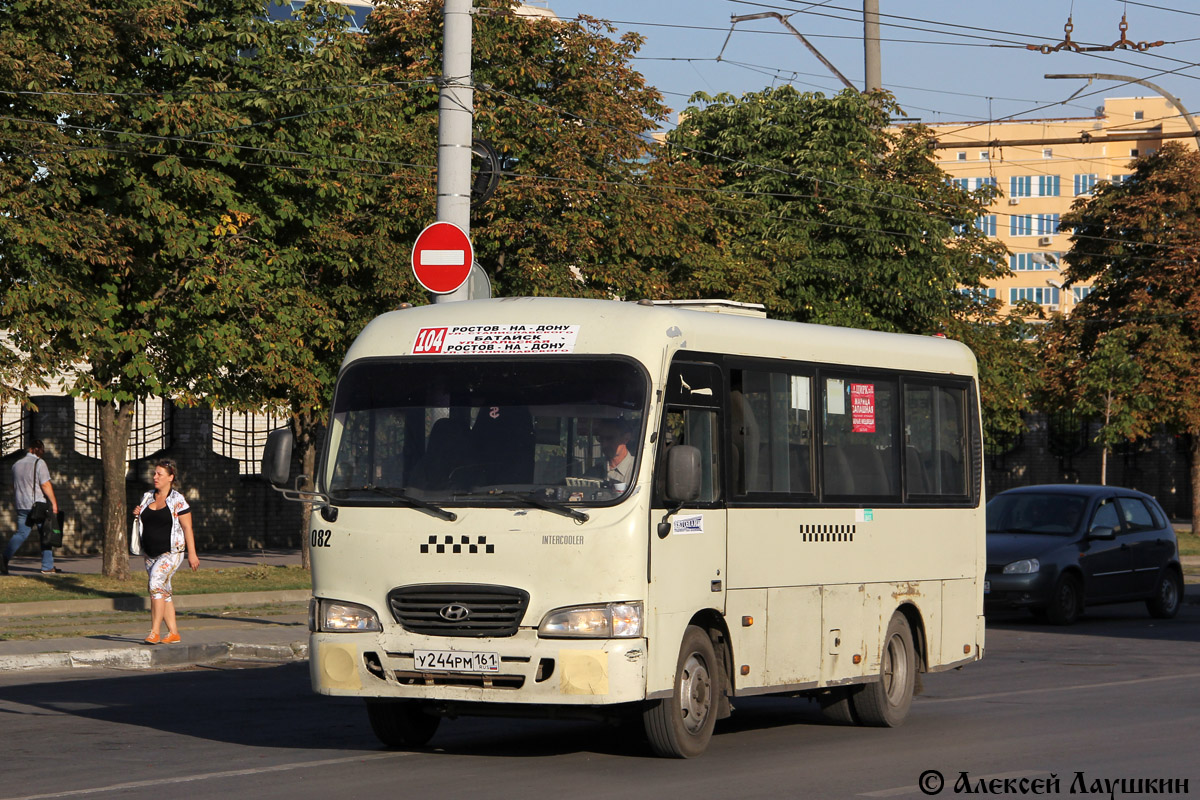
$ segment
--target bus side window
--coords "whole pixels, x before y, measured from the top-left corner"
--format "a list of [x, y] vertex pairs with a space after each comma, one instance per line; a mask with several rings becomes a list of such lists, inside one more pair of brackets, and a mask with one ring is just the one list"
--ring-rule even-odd
[[702, 471], [701, 490], [697, 503], [711, 503], [720, 499], [720, 479], [717, 412], [713, 410], [689, 408], [672, 408], [666, 412], [657, 467], [656, 487], [660, 502], [663, 496], [662, 488], [665, 477], [666, 454], [670, 447], [678, 444], [694, 446], [700, 450]]
[[906, 384], [904, 392], [905, 465], [908, 494], [961, 495], [966, 492], [967, 446], [966, 422], [967, 398], [965, 389], [957, 387]]
[[732, 370], [731, 375], [730, 411], [732, 426], [732, 467], [734, 471], [734, 492], [739, 495], [758, 492], [808, 494], [812, 493], [811, 402], [811, 378], [805, 375], [747, 370]]
[[897, 447], [898, 401], [898, 381], [893, 378], [848, 376], [844, 378], [824, 378], [823, 431], [822, 446], [824, 495], [870, 498], [899, 497], [900, 454]]

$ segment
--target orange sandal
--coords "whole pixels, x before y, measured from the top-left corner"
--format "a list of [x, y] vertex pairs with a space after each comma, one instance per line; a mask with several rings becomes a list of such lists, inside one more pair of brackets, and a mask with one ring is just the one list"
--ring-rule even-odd
[[157, 633], [152, 633], [144, 639], [144, 643], [149, 644], [158, 644], [161, 640], [161, 636]]
[[162, 638], [161, 643], [166, 644], [177, 643], [181, 642], [181, 636], [177, 633], [169, 633], [166, 637]]

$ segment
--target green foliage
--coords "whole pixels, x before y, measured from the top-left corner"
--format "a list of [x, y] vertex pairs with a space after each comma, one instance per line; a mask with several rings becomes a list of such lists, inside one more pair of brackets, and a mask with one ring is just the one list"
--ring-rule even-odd
[[[347, 341], [368, 317], [412, 291], [397, 269], [403, 235], [386, 215], [395, 191], [388, 174], [360, 168], [372, 156], [369, 133], [387, 110], [364, 70], [361, 37], [347, 33], [339, 11], [316, 3], [288, 22], [269, 23], [258, 0], [97, 0], [32, 1], [0, 6], [0, 84], [9, 107], [0, 125], [0, 239], [5, 269], [0, 280], [0, 327], [12, 331], [12, 348], [0, 354], [0, 380], [14, 391], [60, 373], [73, 393], [111, 407], [155, 394], [182, 403], [244, 408], [320, 408]], [[105, 553], [124, 549], [124, 484], [109, 479], [124, 471], [105, 468]], [[101, 442], [107, 468], [124, 457], [124, 440]], [[338, 106], [362, 113], [329, 113]]]
[[1123, 184], [1102, 184], [1091, 199], [1082, 199], [1062, 221], [1062, 230], [1071, 231], [1072, 248], [1065, 258], [1070, 282], [1092, 282], [1093, 290], [1076, 308], [1079, 352], [1089, 355], [1104, 350], [1104, 340], [1114, 337], [1134, 362], [1128, 385], [1140, 377], [1140, 391], [1156, 399], [1150, 407], [1132, 412], [1140, 424], [1163, 423], [1178, 432], [1200, 434], [1200, 260], [1196, 259], [1200, 241], [1200, 154], [1170, 142], [1155, 154], [1138, 160], [1132, 177]]
[[[772, 285], [762, 264], [729, 257], [732, 224], [713, 210], [718, 185], [715, 171], [692, 163], [659, 158], [649, 136], [668, 113], [661, 97], [629, 64], [642, 42], [637, 36], [608, 39], [611, 26], [593, 20], [561, 21], [516, 16], [509, 0], [476, 3], [473, 36], [475, 135], [492, 143], [505, 158], [506, 174], [493, 198], [473, 213], [471, 236], [477, 259], [489, 273], [497, 296], [564, 296], [629, 298], [714, 295], [758, 300]], [[371, 55], [381, 77], [393, 82], [425, 79], [441, 57], [441, 3], [379, 5], [369, 19]], [[427, 165], [435, 162], [437, 91], [431, 86], [415, 95], [400, 128], [409, 137], [395, 157]], [[435, 207], [430, 177], [410, 187], [413, 223], [432, 221]]]
[[989, 186], [970, 193], [954, 186], [930, 157], [928, 131], [916, 126], [889, 133], [890, 113], [900, 111], [888, 95], [844, 91], [833, 98], [784, 86], [742, 96], [697, 94], [670, 141], [689, 159], [720, 171], [724, 195], [746, 194], [742, 209], [722, 208], [737, 219], [739, 234], [732, 251], [768, 263], [777, 287], [766, 299], [778, 315], [801, 321], [920, 334], [944, 333], [969, 344], [979, 357], [984, 414], [988, 437], [1020, 431], [1032, 381], [1023, 326], [1016, 318], [999, 318], [996, 304], [976, 301], [958, 290], [981, 287], [984, 279], [1004, 274], [1005, 249], [974, 226], [996, 194]]

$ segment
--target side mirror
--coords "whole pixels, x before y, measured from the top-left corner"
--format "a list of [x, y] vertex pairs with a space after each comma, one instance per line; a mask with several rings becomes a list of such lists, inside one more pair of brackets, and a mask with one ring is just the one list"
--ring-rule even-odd
[[270, 432], [264, 449], [262, 461], [262, 476], [274, 486], [281, 487], [286, 485], [290, 474], [293, 446], [293, 434], [289, 428], [281, 428]]
[[1110, 526], [1105, 526], [1101, 525], [1091, 529], [1088, 534], [1088, 539], [1111, 540], [1115, 538], [1115, 530]]
[[685, 445], [676, 445], [667, 450], [666, 478], [664, 488], [665, 499], [673, 503], [683, 503], [696, 500], [700, 497], [701, 477], [701, 452], [697, 447]]

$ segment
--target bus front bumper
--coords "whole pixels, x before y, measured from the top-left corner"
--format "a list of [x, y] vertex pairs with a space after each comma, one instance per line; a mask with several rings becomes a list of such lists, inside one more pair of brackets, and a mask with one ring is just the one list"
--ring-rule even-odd
[[[520, 630], [514, 637], [473, 639], [403, 636], [374, 633], [310, 633], [309, 664], [313, 690], [326, 695], [496, 703], [591, 706], [635, 702], [645, 699], [646, 639], [581, 640], [577, 639], [540, 639], [534, 630]], [[475, 653], [485, 656], [482, 661], [498, 660], [498, 666], [490, 669], [417, 669], [416, 651], [430, 651], [468, 658]]]

